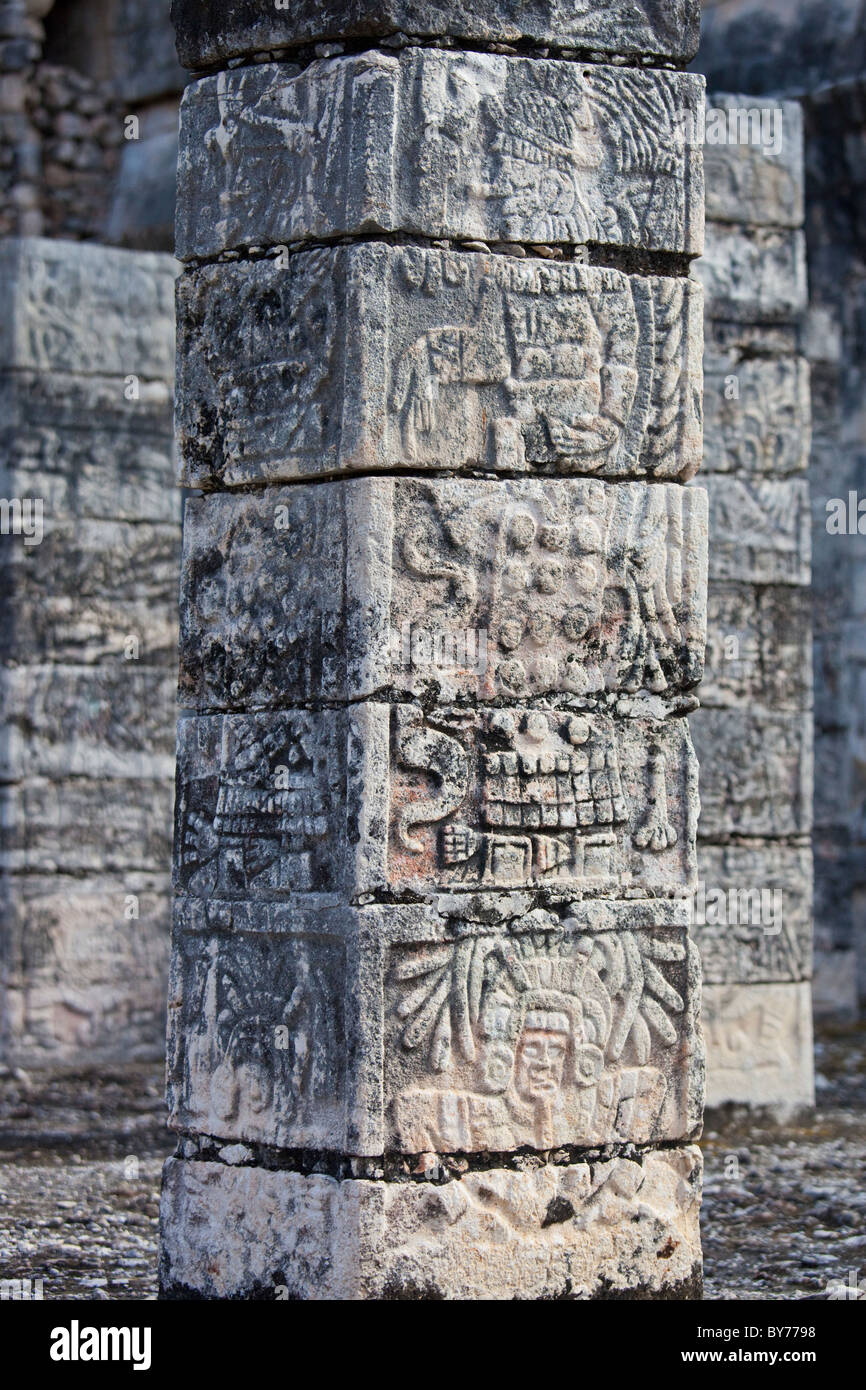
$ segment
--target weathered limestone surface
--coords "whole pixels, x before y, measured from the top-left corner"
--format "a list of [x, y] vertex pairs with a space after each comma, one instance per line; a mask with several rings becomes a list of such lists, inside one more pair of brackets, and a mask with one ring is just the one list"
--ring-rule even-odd
[[125, 377], [124, 367], [144, 381], [155, 380], [164, 392], [173, 368], [173, 336], [170, 332], [174, 273], [170, 258], [146, 253], [132, 257], [98, 246], [24, 237], [0, 242], [0, 274], [10, 290], [9, 310], [0, 327], [0, 360], [3, 372], [22, 370], [92, 376]]
[[808, 981], [811, 973], [811, 917], [812, 861], [809, 845], [746, 838], [722, 844], [702, 844], [699, 855], [704, 890], [696, 896], [692, 925], [699, 940], [705, 986]]
[[645, 0], [639, 7], [626, 0], [552, 0], [529, 4], [522, 0], [299, 0], [288, 9], [262, 9], [246, 0], [173, 0], [171, 13], [177, 34], [180, 63], [192, 69], [220, 63], [233, 56], [325, 39], [378, 38], [401, 34], [423, 37], [449, 36], [458, 40], [504, 42], [510, 44], [524, 40], [564, 49], [687, 60], [693, 56], [699, 39], [700, 0], [688, 0], [673, 7], [662, 0]]
[[770, 103], [731, 94], [713, 92], [708, 101], [704, 163], [706, 190], [706, 217], [715, 224], [722, 223], [801, 229], [805, 218], [803, 125], [799, 104], [788, 101]]
[[57, 872], [56, 867], [0, 876], [0, 903], [4, 926], [3, 1024], [6, 1036], [4, 1049], [11, 1062], [100, 1064], [156, 1055], [155, 1025], [163, 1018], [171, 895], [169, 874], [135, 872], [124, 862], [121, 871], [109, 874], [93, 870], [84, 876]]
[[[3, 604], [0, 622], [0, 886], [3, 968], [0, 996], [0, 1048], [12, 1065], [77, 1064], [157, 1054], [164, 1012], [163, 987], [170, 915], [169, 848], [174, 740], [171, 719], [176, 623], [174, 609], [180, 546], [179, 506], [171, 485], [172, 315], [173, 264], [167, 257], [136, 255], [69, 243], [29, 239], [0, 242], [0, 274], [7, 305], [0, 332], [0, 490], [9, 509], [0, 562]], [[15, 529], [16, 516], [28, 520], [28, 530]]]
[[803, 648], [808, 636], [811, 613], [810, 591], [804, 586], [778, 585], [755, 585], [715, 580], [710, 591], [708, 609], [708, 640], [701, 692], [702, 706], [716, 709], [757, 707], [771, 710], [800, 712], [811, 705], [813, 686], [811, 665], [802, 661]]
[[100, 0], [99, 4], [73, 7], [53, 34], [52, 13], [48, 16], [49, 36], [62, 43], [62, 53], [56, 55], [76, 68], [87, 71], [104, 83], [132, 109], [140, 110], [142, 105], [166, 94], [181, 92], [185, 76], [177, 61], [169, 15], [169, 0]]
[[[866, 601], [863, 520], [858, 510], [866, 494], [866, 455], [863, 412], [866, 394], [861, 324], [866, 293], [863, 186], [864, 120], [863, 14], [858, 14], [859, 48], [834, 47], [833, 55], [843, 62], [858, 54], [859, 77], [811, 92], [805, 104], [810, 201], [809, 222], [811, 304], [807, 345], [814, 381], [815, 439], [812, 468], [815, 551], [814, 578], [817, 788], [814, 846], [816, 871], [815, 1011], [834, 1018], [856, 1015], [866, 999], [866, 854], [866, 779], [864, 775], [864, 674], [866, 662], [862, 638]], [[838, 215], [840, 189], [851, 189], [844, 202], [845, 216]], [[832, 520], [845, 511], [845, 524]]]
[[[688, 928], [697, 875], [698, 769], [685, 719], [701, 676], [706, 628], [707, 496], [685, 486], [701, 460], [702, 287], [684, 272], [701, 239], [698, 89], [682, 75], [600, 63], [605, 52], [657, 60], [656, 7], [599, 6], [295, 6], [290, 12], [176, 7], [181, 56], [201, 67], [268, 49], [268, 58], [197, 80], [185, 96], [181, 155], [178, 422], [182, 481], [204, 494], [189, 500], [184, 543], [168, 1091], [179, 1147], [165, 1174], [161, 1284], [166, 1298], [491, 1298], [696, 1297], [700, 1278], [697, 1154], [704, 1081], [699, 962]], [[801, 564], [799, 516], [771, 542], [754, 522], [754, 580]], [[273, 48], [335, 34], [372, 40], [364, 55], [330, 47], [288, 55]], [[449, 32], [446, 48], [382, 44], [398, 14], [406, 34]], [[551, 52], [477, 50], [495, 38], [543, 39]], [[664, 43], [683, 40], [679, 7]]]
[[702, 1012], [708, 1056], [707, 1106], [732, 1102], [784, 1112], [814, 1104], [811, 989], [808, 981], [793, 983], [705, 985], [702, 997]]
[[699, 978], [696, 952], [689, 946], [685, 903], [574, 903], [571, 917], [535, 908], [494, 929], [460, 916], [444, 919], [423, 908], [291, 909], [287, 902], [273, 905], [266, 918], [211, 901], [202, 911], [179, 899], [170, 997], [169, 1104], [173, 1127], [231, 1142], [357, 1154], [487, 1152], [681, 1140], [699, 1132], [704, 1053], [697, 1029]]
[[700, 681], [705, 640], [706, 502], [702, 492], [671, 485], [607, 484], [600, 481], [368, 478], [268, 489], [250, 495], [212, 494], [187, 502], [183, 558], [180, 690], [185, 703], [195, 708], [265, 707], [314, 699], [358, 699], [391, 689], [420, 695], [436, 686], [440, 698], [508, 701], [528, 698], [583, 707], [631, 696], [689, 707], [687, 692]]
[[703, 230], [703, 185], [696, 143], [704, 86], [695, 76], [469, 53], [412, 50], [394, 56], [378, 52], [316, 61], [302, 70], [267, 64], [223, 73], [189, 86], [182, 106], [177, 249], [181, 259], [214, 255], [229, 248], [369, 232], [406, 232], [438, 237], [525, 243], [596, 243], [700, 254]]
[[805, 240], [801, 230], [763, 226], [734, 226], [709, 221], [706, 226], [704, 259], [698, 264], [697, 273], [705, 288], [708, 314], [736, 320], [763, 322], [789, 321], [806, 311], [807, 298]]
[[[8, 600], [0, 616], [0, 655], [11, 664], [94, 665], [122, 656], [126, 639], [132, 632], [155, 665], [171, 667], [177, 638], [176, 607], [178, 552], [177, 524], [83, 519], [45, 522], [40, 546], [6, 545], [0, 556], [0, 583]], [[17, 474], [24, 487], [7, 489], [5, 496], [31, 496], [38, 471]], [[50, 489], [43, 489], [45, 511], [64, 510], [61, 487], [56, 488], [53, 503]]]
[[[167, 523], [177, 527], [177, 497], [165, 485], [165, 460], [173, 451], [171, 421], [173, 368], [168, 363], [166, 379], [139, 378], [139, 400], [126, 399], [125, 378], [105, 374], [81, 375], [51, 367], [41, 371], [18, 368], [0, 378], [0, 477], [4, 496], [33, 496], [36, 489], [44, 501], [46, 528], [74, 517], [82, 525], [93, 520]], [[123, 372], [129, 359], [118, 364]]]
[[[806, 470], [809, 458], [810, 432], [808, 423], [810, 414], [809, 371], [806, 361], [800, 357], [705, 361], [704, 406], [705, 443], [702, 467], [705, 473], [735, 473], [757, 479], [764, 475], [780, 478]], [[738, 395], [726, 394], [726, 383], [736, 375]]]
[[787, 1108], [812, 1101], [810, 989], [812, 921], [811, 835], [813, 799], [811, 607], [809, 589], [812, 522], [808, 482], [802, 475], [809, 461], [811, 415], [808, 365], [799, 351], [799, 331], [806, 304], [803, 216], [802, 117], [797, 103], [760, 103], [749, 97], [726, 95], [708, 98], [708, 135], [716, 112], [732, 131], [739, 119], [754, 143], [707, 144], [707, 251], [698, 271], [706, 291], [705, 421], [710, 543], [707, 659], [700, 710], [691, 722], [702, 771], [698, 858], [699, 886], [692, 919], [706, 978], [708, 1100]]
[[638, 1287], [648, 1296], [693, 1298], [700, 1285], [699, 1209], [701, 1177], [701, 1151], [690, 1147], [642, 1156], [520, 1170], [471, 1171], [445, 1184], [348, 1180], [207, 1161], [167, 1160], [161, 1212], [161, 1284], [168, 1297], [346, 1300], [367, 1299], [488, 1299], [492, 1288], [503, 1301], [621, 1297]]
[[182, 482], [189, 487], [229, 486], [346, 472], [390, 469], [531, 471], [678, 479], [691, 478], [700, 463], [701, 290], [687, 279], [632, 276], [586, 265], [468, 252], [430, 250], [370, 243], [302, 251], [288, 257], [206, 266], [182, 277], [178, 289], [178, 432]]
[[694, 734], [701, 767], [701, 837], [707, 841], [739, 835], [794, 836], [807, 835], [811, 832], [813, 767], [810, 723], [790, 711], [752, 711], [738, 707], [718, 709], [706, 706], [693, 718]]
[[282, 893], [456, 892], [541, 885], [609, 896], [687, 894], [693, 886], [697, 811], [697, 767], [685, 722], [552, 713], [522, 708], [463, 710], [444, 706], [426, 715], [419, 706], [364, 703], [334, 710], [191, 716], [179, 722], [176, 816], [176, 887], [197, 897], [269, 898]]
[[710, 552], [710, 582], [735, 580], [758, 585], [809, 585], [811, 522], [808, 483], [802, 479], [776, 479], [709, 475], [704, 481], [709, 498]]
[[171, 857], [171, 829], [173, 806], [171, 779], [63, 777], [57, 778], [29, 776], [26, 781], [0, 786], [0, 869], [15, 873], [56, 871], [74, 873], [121, 872], [128, 868], [165, 873]]
[[708, 75], [711, 89], [757, 93], [785, 94], [814, 93], [818, 88], [842, 90], [848, 80], [866, 71], [866, 17], [858, 0], [837, 0], [830, 6], [787, 0], [703, 0], [700, 70]]

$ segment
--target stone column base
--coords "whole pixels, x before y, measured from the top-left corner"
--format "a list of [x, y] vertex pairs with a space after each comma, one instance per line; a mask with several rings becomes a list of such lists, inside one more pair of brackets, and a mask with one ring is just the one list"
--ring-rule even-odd
[[297, 1300], [475, 1300], [690, 1299], [701, 1298], [701, 1258], [698, 1220], [703, 1160], [697, 1147], [684, 1147], [598, 1161], [556, 1164], [517, 1155], [511, 1167], [475, 1169], [444, 1181], [349, 1179], [199, 1160], [168, 1159], [164, 1171], [161, 1217], [160, 1297], [170, 1299]]

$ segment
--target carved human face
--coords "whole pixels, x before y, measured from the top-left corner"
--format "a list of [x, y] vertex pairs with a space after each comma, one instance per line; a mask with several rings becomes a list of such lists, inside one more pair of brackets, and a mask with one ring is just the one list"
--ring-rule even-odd
[[522, 1033], [518, 1045], [515, 1068], [515, 1088], [522, 1098], [533, 1101], [551, 1101], [559, 1093], [562, 1083], [568, 1043], [568, 1032], [546, 1027], [526, 1027]]

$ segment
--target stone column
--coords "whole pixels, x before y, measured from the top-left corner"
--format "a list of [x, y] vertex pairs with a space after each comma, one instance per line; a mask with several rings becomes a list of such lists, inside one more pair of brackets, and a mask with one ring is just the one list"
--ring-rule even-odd
[[810, 519], [807, 469], [810, 443], [809, 370], [800, 350], [800, 329], [806, 306], [802, 117], [799, 104], [719, 94], [708, 99], [706, 167], [707, 245], [699, 270], [706, 292], [704, 481], [709, 494], [710, 550], [707, 667], [693, 731], [702, 770], [698, 892], [695, 902], [695, 934], [702, 954], [709, 1105], [731, 1101], [785, 1108], [813, 1102], [811, 1001], [812, 869], [812, 639], [810, 605]]
[[866, 359], [862, 326], [866, 300], [866, 217], [862, 173], [866, 147], [866, 69], [862, 57], [864, 16], [860, 16], [859, 75], [819, 86], [804, 99], [809, 199], [807, 230], [809, 249], [810, 302], [807, 350], [811, 362], [815, 418], [812, 464], [814, 562], [816, 798], [813, 843], [815, 858], [815, 973], [813, 1000], [816, 1017], [841, 1020], [863, 1014], [866, 992], [866, 653], [863, 636], [866, 613]]
[[[183, 567], [175, 925], [170, 1005], [169, 1106], [180, 1144], [163, 1177], [161, 1283], [165, 1297], [320, 1298], [694, 1297], [700, 1285], [698, 1212], [703, 1059], [698, 1020], [699, 970], [686, 925], [696, 874], [697, 767], [685, 719], [701, 675], [705, 634], [706, 495], [684, 486], [701, 461], [702, 296], [687, 267], [702, 245], [701, 80], [671, 69], [694, 51], [696, 6], [681, 30], [663, 5], [604, 7], [394, 3], [273, 9], [176, 3], [181, 62], [215, 71], [188, 87], [182, 109], [178, 226], [178, 424], [183, 484], [202, 493], [187, 503]], [[616, 53], [646, 65], [606, 65]]]
[[0, 333], [0, 683], [4, 705], [0, 749], [0, 939], [0, 1052], [5, 1063], [33, 1068], [58, 1064], [78, 1066], [159, 1056], [164, 1024], [164, 979], [168, 955], [177, 573], [180, 560], [180, 508], [172, 477], [173, 263], [171, 258], [40, 239], [0, 241], [0, 283], [6, 308]]
[[779, 5], [761, 19], [739, 0], [715, 0], [704, 17], [700, 62], [715, 89], [762, 94], [749, 100], [776, 105], [780, 96], [797, 97], [804, 112], [806, 173], [806, 230], [810, 301], [804, 351], [812, 369], [813, 444], [810, 465], [813, 523], [813, 603], [815, 646], [815, 794], [813, 839], [815, 890], [813, 1006], [816, 1016], [842, 1021], [856, 1016], [866, 999], [866, 755], [863, 718], [866, 659], [861, 634], [866, 612], [863, 535], [866, 530], [866, 446], [863, 318], [866, 289], [866, 206], [862, 195], [866, 132], [866, 11], [854, 0], [818, 7], [805, 0]]

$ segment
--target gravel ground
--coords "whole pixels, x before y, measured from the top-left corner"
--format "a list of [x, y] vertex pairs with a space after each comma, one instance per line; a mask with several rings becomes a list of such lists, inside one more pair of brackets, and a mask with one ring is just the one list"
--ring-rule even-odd
[[162, 1065], [137, 1065], [122, 1074], [31, 1077], [22, 1074], [0, 1077], [0, 1279], [41, 1279], [44, 1299], [155, 1299], [159, 1184], [162, 1160], [175, 1146], [164, 1122]]
[[702, 1144], [706, 1167], [702, 1219], [706, 1298], [725, 1300], [777, 1300], [840, 1297], [839, 1285], [866, 1290], [866, 1028], [826, 1030], [816, 1041], [816, 1111], [784, 1126], [736, 1111], [709, 1115]]
[[[162, 1117], [162, 1066], [139, 1064], [123, 1074], [55, 1077], [0, 1076], [0, 1279], [42, 1278], [44, 1299], [154, 1299], [160, 1162], [174, 1147]], [[836, 1286], [866, 1286], [866, 1028], [825, 1032], [817, 1042], [818, 1107], [815, 1113], [780, 1126], [764, 1118], [733, 1111], [711, 1115], [705, 1135], [706, 1182], [703, 1221], [706, 1299], [714, 1300], [827, 1298]]]

